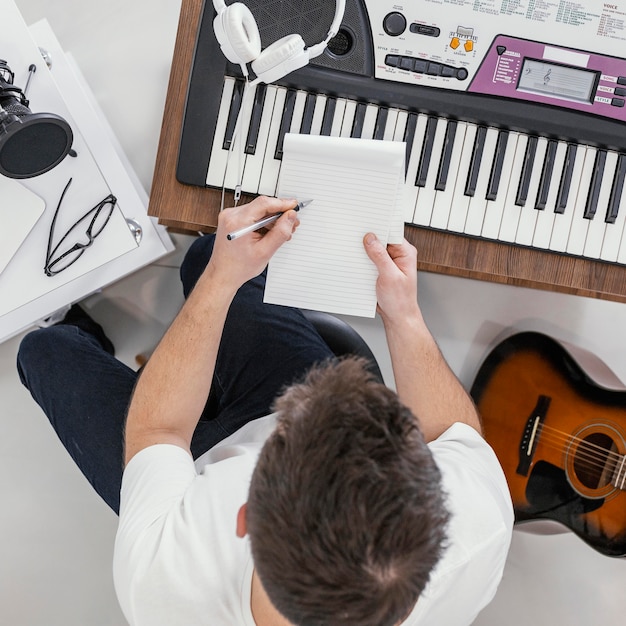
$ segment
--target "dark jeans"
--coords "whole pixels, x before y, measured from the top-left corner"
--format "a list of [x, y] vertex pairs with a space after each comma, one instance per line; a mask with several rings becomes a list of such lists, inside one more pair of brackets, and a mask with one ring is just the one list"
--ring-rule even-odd
[[[119, 494], [123, 469], [123, 432], [127, 409], [138, 374], [103, 350], [96, 338], [75, 326], [62, 324], [32, 331], [22, 339], [18, 355], [18, 370], [22, 382], [46, 414], [61, 441], [90, 483], [115, 512], [119, 511]], [[193, 436], [191, 448], [194, 459], [251, 420], [269, 414], [274, 399], [284, 387], [302, 376], [313, 364], [332, 357], [332, 352], [298, 309], [262, 304], [265, 277], [264, 273], [241, 287], [230, 307], [223, 334], [207, 404]], [[192, 244], [180, 269], [185, 297], [189, 294], [207, 263], [213, 250], [214, 236], [203, 236]]]

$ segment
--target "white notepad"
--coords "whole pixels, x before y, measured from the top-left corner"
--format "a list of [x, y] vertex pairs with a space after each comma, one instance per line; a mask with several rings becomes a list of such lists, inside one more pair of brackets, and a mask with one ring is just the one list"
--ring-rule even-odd
[[302, 200], [312, 199], [313, 203], [302, 209], [299, 216], [301, 224], [291, 240], [282, 246], [269, 263], [264, 302], [341, 314], [374, 317], [376, 310], [376, 289], [377, 269], [367, 256], [362, 243], [365, 233], [374, 232], [384, 244], [401, 242], [403, 234], [402, 208], [399, 204], [404, 181], [405, 143], [397, 142], [287, 134], [284, 143], [284, 151], [278, 188], [278, 197], [292, 197]]
[[43, 199], [29, 190], [17, 181], [0, 175], [0, 273], [5, 269], [45, 210], [45, 203]]

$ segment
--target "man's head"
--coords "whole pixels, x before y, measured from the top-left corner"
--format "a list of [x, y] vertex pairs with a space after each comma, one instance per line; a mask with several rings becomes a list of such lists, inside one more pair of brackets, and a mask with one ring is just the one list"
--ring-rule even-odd
[[351, 359], [314, 369], [301, 384], [290, 387], [275, 404], [279, 415], [278, 427], [263, 448], [251, 482], [246, 519], [255, 566], [260, 579], [275, 608], [292, 623], [303, 626], [391, 626], [403, 620], [412, 609], [442, 551], [448, 514], [444, 506], [439, 471], [424, 441], [414, 415], [399, 400], [395, 393], [372, 379], [360, 361]]

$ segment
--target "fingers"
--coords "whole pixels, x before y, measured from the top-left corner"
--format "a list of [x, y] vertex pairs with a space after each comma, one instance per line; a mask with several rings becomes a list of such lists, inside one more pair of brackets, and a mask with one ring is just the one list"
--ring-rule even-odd
[[258, 244], [263, 246], [264, 251], [269, 255], [273, 254], [282, 244], [291, 239], [293, 234], [300, 223], [297, 212], [293, 210], [287, 210], [262, 237]]
[[265, 196], [260, 196], [256, 198], [245, 207], [248, 214], [255, 221], [272, 214], [280, 212], [284, 212], [294, 208], [297, 203], [297, 199], [289, 198], [284, 199]]
[[379, 274], [382, 274], [391, 269], [394, 265], [393, 261], [390, 256], [385, 246], [379, 240], [374, 233], [367, 233], [363, 240], [365, 249], [368, 256], [377, 267]]

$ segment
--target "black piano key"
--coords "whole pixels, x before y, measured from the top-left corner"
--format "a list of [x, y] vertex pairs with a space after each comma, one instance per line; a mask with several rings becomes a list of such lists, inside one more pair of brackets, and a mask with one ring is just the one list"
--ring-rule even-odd
[[261, 120], [266, 92], [266, 84], [260, 83], [256, 88], [252, 110], [250, 117], [250, 121], [247, 138], [246, 137], [245, 154], [255, 154]]
[[624, 183], [626, 175], [626, 154], [621, 153], [618, 157], [617, 167], [613, 181], [605, 221], [608, 223], [615, 223], [617, 218], [622, 195], [624, 188]]
[[277, 143], [274, 155], [274, 158], [278, 160], [282, 160], [285, 133], [289, 132], [292, 120], [297, 93], [295, 90], [289, 89], [286, 94], [285, 101], [281, 118]]
[[315, 93], [307, 93], [300, 129], [300, 134], [310, 134], [315, 108], [317, 98]]
[[563, 214], [568, 203], [570, 188], [571, 188], [573, 171], [577, 150], [577, 144], [569, 144], [566, 151], [565, 161], [562, 175], [558, 192], [555, 213]]
[[522, 170], [516, 196], [515, 205], [520, 206], [524, 206], [527, 200], [535, 158], [538, 142], [538, 138], [535, 136], [530, 136], [527, 143]]
[[373, 139], [378, 140], [382, 140], [384, 136], [387, 121], [388, 117], [388, 109], [383, 107], [378, 110], [374, 132]]
[[234, 86], [227, 121], [222, 147], [225, 150], [229, 150], [232, 142], [236, 123], [241, 106], [245, 83], [240, 80], [236, 80]]
[[437, 123], [437, 118], [433, 117], [429, 117], [427, 121], [417, 173], [415, 183], [416, 186], [421, 187], [425, 187], [431, 158]]
[[320, 134], [323, 136], [330, 136], [332, 128], [336, 107], [336, 98], [328, 97], [326, 101], [325, 107]]
[[499, 131], [499, 132], [496, 144], [495, 152], [487, 188], [486, 199], [492, 201], [496, 200], [502, 173], [503, 164], [509, 137], [509, 132], [504, 130]]
[[435, 186], [436, 191], [444, 191], [447, 184], [452, 152], [453, 150], [457, 127], [457, 122], [453, 120], [449, 120], [447, 124], [444, 141], [443, 149], [440, 161]]
[[607, 154], [605, 150], [598, 150], [595, 158], [591, 183], [585, 206], [585, 210], [583, 216], [586, 219], [593, 219], [597, 210], [598, 199], [604, 171], [605, 163]]
[[406, 125], [403, 139], [406, 145], [405, 170], [405, 176], [408, 169], [416, 128], [418, 117], [418, 113], [409, 113]]
[[556, 140], [549, 140], [548, 142], [540, 179], [539, 187], [535, 204], [535, 209], [540, 210], [544, 210], [546, 206], [554, 167], [554, 163], [558, 144]]
[[356, 109], [350, 136], [353, 138], [360, 138], [362, 133], [367, 104], [363, 103], [357, 103]]
[[475, 193], [478, 179], [487, 130], [485, 126], [480, 126], [477, 130], [471, 158], [470, 166], [464, 192], [464, 195], [473, 197]]

